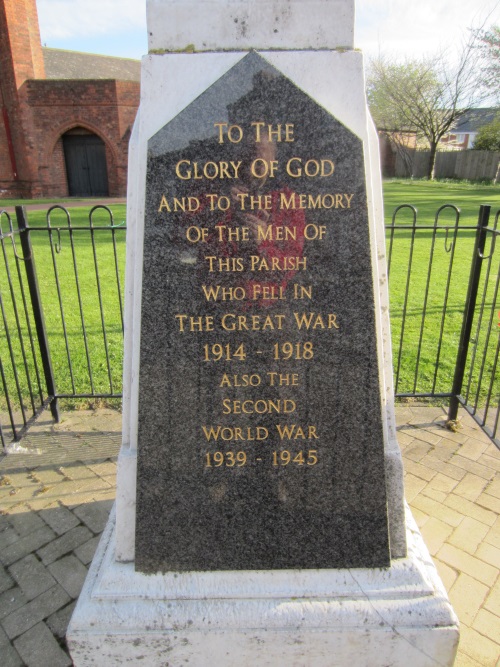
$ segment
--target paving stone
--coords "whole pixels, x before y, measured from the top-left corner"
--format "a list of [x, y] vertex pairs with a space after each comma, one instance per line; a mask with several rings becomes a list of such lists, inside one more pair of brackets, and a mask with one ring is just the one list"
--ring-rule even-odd
[[496, 498], [500, 498], [500, 474], [497, 474], [495, 477], [486, 488], [485, 491], [490, 495], [492, 495], [496, 497]]
[[434, 452], [428, 455], [421, 460], [421, 464], [457, 480], [461, 480], [465, 475], [466, 471], [449, 463], [447, 463], [439, 459]]
[[448, 524], [432, 516], [426, 523], [421, 530], [425, 543], [431, 555], [435, 556], [443, 544], [453, 531], [453, 528]]
[[405, 449], [410, 446], [414, 441], [413, 433], [413, 429], [406, 431], [403, 427], [397, 430], [397, 439], [400, 446]]
[[451, 589], [458, 576], [458, 572], [445, 563], [434, 558], [434, 562], [443, 583], [447, 591]]
[[428, 482], [437, 474], [436, 471], [432, 470], [427, 467], [420, 464], [411, 459], [407, 459], [405, 454], [404, 459], [404, 468], [406, 473], [410, 473], [417, 477], [424, 480]]
[[39, 513], [43, 520], [59, 535], [63, 534], [76, 526], [80, 523], [79, 519], [65, 507], [60, 505], [56, 505], [54, 506], [43, 510]]
[[474, 555], [481, 560], [490, 564], [497, 567], [500, 562], [500, 549], [497, 548], [485, 542], [483, 542], [478, 548]]
[[460, 456], [468, 458], [472, 460], [477, 461], [487, 448], [488, 447], [488, 443], [474, 439], [475, 438], [468, 438], [466, 442], [460, 447]]
[[39, 623], [14, 641], [14, 646], [28, 667], [69, 667], [73, 664], [69, 655], [62, 650], [57, 641], [44, 623]]
[[447, 494], [453, 491], [453, 489], [457, 486], [458, 482], [453, 478], [449, 477], [443, 473], [439, 472], [432, 478], [428, 485], [430, 487]]
[[3, 619], [2, 624], [5, 631], [11, 639], [17, 637], [67, 604], [70, 600], [69, 596], [60, 585], [57, 584], [33, 600]]
[[43, 527], [26, 536], [21, 538], [16, 542], [0, 552], [0, 559], [5, 565], [9, 565], [13, 563], [46, 544], [55, 538], [55, 533], [45, 523]]
[[8, 590], [0, 595], [0, 622], [5, 617], [24, 605], [27, 601], [23, 593], [19, 587], [16, 586]]
[[442, 504], [445, 499], [447, 494], [441, 491], [439, 491], [433, 488], [428, 484], [421, 492], [421, 493], [430, 498]]
[[34, 554], [29, 554], [28, 556], [12, 565], [9, 569], [9, 572], [16, 581], [23, 592], [27, 600], [31, 600], [52, 587], [56, 582], [48, 570], [37, 558]]
[[9, 495], [9, 499], [4, 499], [2, 503], [5, 509], [10, 513], [10, 509], [15, 505], [21, 503], [25, 503], [35, 497], [37, 493], [40, 493], [41, 487], [43, 485], [34, 485], [31, 483], [29, 487], [15, 487]]
[[468, 459], [457, 454], [450, 459], [450, 463], [457, 467], [461, 468], [466, 471], [483, 478], [488, 481], [494, 478], [495, 472], [489, 468], [474, 461]]
[[92, 560], [100, 539], [100, 535], [99, 535], [89, 540], [73, 551], [78, 558], [84, 565], [88, 565]]
[[485, 479], [471, 473], [467, 473], [454, 489], [453, 491], [455, 494], [474, 502], [487, 486], [489, 482]]
[[405, 458], [418, 462], [432, 450], [432, 446], [429, 444], [420, 440], [414, 438], [413, 444], [405, 449]]
[[59, 638], [64, 638], [66, 634], [67, 628], [77, 602], [76, 600], [48, 617], [45, 622], [46, 624], [54, 635]]
[[[466, 516], [462, 522], [453, 532], [447, 541], [451, 544], [465, 551], [470, 554], [474, 554], [484, 538], [489, 531], [489, 527], [483, 523], [479, 522], [472, 518]], [[498, 564], [500, 567], [500, 562]]]
[[485, 542], [500, 549], [500, 517], [497, 517], [495, 522], [492, 526], [488, 534], [485, 539]]
[[442, 437], [439, 442], [432, 449], [430, 455], [441, 461], [445, 463], [449, 462], [451, 458], [455, 455], [459, 448], [459, 443], [451, 441], [445, 437]]
[[487, 598], [484, 605], [484, 608], [493, 614], [500, 618], [500, 578], [496, 583], [494, 587], [490, 590]]
[[477, 462], [496, 471], [500, 473], [500, 458], [494, 457], [488, 454], [483, 454]]
[[499, 643], [499, 658], [500, 656], [500, 618], [495, 614], [485, 609], [481, 609], [478, 613], [472, 625], [472, 628], [496, 642]]
[[117, 466], [115, 462], [111, 461], [106, 461], [102, 462], [87, 464], [90, 469], [97, 475], [106, 479], [116, 477]]
[[0, 544], [2, 549], [3, 549], [18, 541], [20, 538], [12, 526], [8, 525], [0, 534]]
[[37, 554], [46, 566], [61, 557], [72, 551], [88, 540], [94, 535], [84, 526], [77, 526], [56, 539], [37, 551]]
[[485, 601], [489, 591], [489, 587], [481, 583], [462, 572], [457, 579], [449, 592], [450, 601], [461, 622], [471, 627], [473, 622], [481, 607]]
[[483, 493], [476, 499], [476, 503], [480, 506], [490, 510], [500, 515], [500, 499], [497, 498], [487, 493]]
[[39, 529], [43, 528], [45, 524], [40, 517], [38, 517], [36, 513], [30, 512], [19, 514], [9, 516], [9, 522], [13, 527], [19, 536], [25, 536]]
[[447, 495], [447, 499], [443, 502], [448, 506], [463, 514], [475, 519], [489, 526], [493, 526], [497, 518], [495, 513], [480, 507], [469, 501], [452, 493]]
[[416, 508], [412, 507], [411, 512], [419, 528], [423, 528], [421, 527], [428, 521], [430, 517], [428, 515]]
[[32, 471], [32, 479], [37, 481], [43, 485], [54, 486], [61, 482], [63, 478], [57, 469], [51, 468], [44, 466]]
[[483, 664], [478, 662], [464, 653], [460, 650], [458, 650], [457, 655], [454, 662], [453, 667], [484, 667]]
[[93, 494], [93, 502], [110, 502], [111, 504], [115, 501], [116, 497], [116, 487], [112, 487], [107, 491], [101, 491]]
[[11, 644], [7, 636], [0, 626], [0, 651], [1, 663], [2, 667], [23, 667], [24, 664], [19, 655], [15, 649]]
[[[416, 441], [417, 441], [422, 445], [430, 445], [434, 446], [439, 444], [439, 443], [442, 438], [442, 436], [434, 433], [423, 428], [417, 428], [414, 436]], [[413, 422], [412, 420], [412, 425], [414, 425]], [[418, 426], [418, 424], [415, 425]]]
[[465, 573], [490, 587], [495, 581], [498, 574], [498, 570], [480, 560], [449, 544], [444, 544], [436, 556], [449, 565]]
[[405, 496], [408, 503], [412, 503], [412, 502], [418, 495], [426, 485], [425, 481], [411, 474], [412, 473], [407, 473], [404, 478]]
[[445, 522], [454, 527], [458, 526], [463, 519], [463, 515], [450, 508], [443, 504], [437, 502], [430, 498], [420, 495], [413, 500], [413, 504], [420, 510]]
[[496, 665], [499, 656], [500, 646], [495, 642], [482, 635], [473, 629], [463, 625], [460, 629], [460, 649], [469, 656], [477, 661], [484, 667], [492, 666]]
[[71, 554], [49, 565], [48, 568], [53, 576], [72, 598], [77, 598], [84, 583], [87, 573], [87, 568], [73, 555]]
[[82, 505], [74, 509], [74, 514], [95, 533], [100, 533], [103, 531], [108, 519], [111, 508], [111, 504], [108, 502], [99, 502], [95, 503], [90, 503]]
[[14, 582], [7, 572], [4, 567], [0, 566], [0, 593], [2, 593], [10, 588], [14, 586]]

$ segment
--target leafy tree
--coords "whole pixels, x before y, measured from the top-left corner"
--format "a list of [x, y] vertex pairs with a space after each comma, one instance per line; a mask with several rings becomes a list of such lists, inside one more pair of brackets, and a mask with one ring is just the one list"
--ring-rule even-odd
[[500, 111], [492, 122], [480, 128], [475, 139], [473, 148], [475, 150], [500, 151]]
[[458, 62], [454, 63], [447, 60], [444, 54], [430, 58], [406, 60], [402, 62], [382, 56], [371, 61], [369, 71], [367, 86], [368, 102], [377, 127], [393, 133], [415, 133], [418, 140], [424, 139], [430, 150], [430, 157], [427, 178], [434, 179], [436, 153], [440, 139], [448, 132], [460, 114], [478, 105], [485, 96], [485, 90], [478, 85], [478, 69], [481, 53], [477, 46], [476, 38], [472, 37], [470, 41], [463, 46]]

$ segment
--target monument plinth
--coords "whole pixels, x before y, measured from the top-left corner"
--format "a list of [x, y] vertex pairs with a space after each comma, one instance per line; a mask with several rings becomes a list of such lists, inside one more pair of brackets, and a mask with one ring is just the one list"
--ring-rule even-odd
[[141, 104], [131, 140], [129, 174], [123, 441], [119, 464], [116, 516], [110, 519], [67, 634], [75, 665], [90, 665], [99, 654], [111, 665], [142, 659], [149, 665], [187, 661], [196, 665], [328, 665], [347, 665], [452, 664], [458, 638], [457, 622], [421, 537], [404, 508], [401, 458], [395, 435], [384, 235], [377, 136], [367, 112], [361, 54], [353, 50], [353, 3], [337, 0], [211, 3], [158, 0], [147, 3], [151, 54], [143, 59]]

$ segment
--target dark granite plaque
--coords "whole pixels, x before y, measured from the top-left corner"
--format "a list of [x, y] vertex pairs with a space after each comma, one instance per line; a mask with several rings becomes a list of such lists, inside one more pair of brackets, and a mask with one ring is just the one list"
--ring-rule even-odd
[[136, 568], [142, 572], [200, 570], [365, 567], [388, 566], [389, 558], [382, 428], [373, 293], [362, 141], [256, 53], [250, 53], [155, 135], [148, 146], [141, 336], [136, 548]]

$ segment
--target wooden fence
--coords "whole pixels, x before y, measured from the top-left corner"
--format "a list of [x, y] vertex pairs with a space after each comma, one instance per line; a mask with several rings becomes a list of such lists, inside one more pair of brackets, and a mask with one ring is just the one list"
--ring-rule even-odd
[[[463, 151], [446, 151], [437, 153], [435, 174], [436, 178], [453, 178], [473, 180], [489, 179], [494, 180], [497, 175], [500, 159], [500, 152], [467, 150]], [[395, 177], [403, 177], [424, 178], [427, 174], [430, 155], [430, 151], [422, 151], [408, 150], [408, 158], [405, 162], [399, 154], [396, 156]]]

